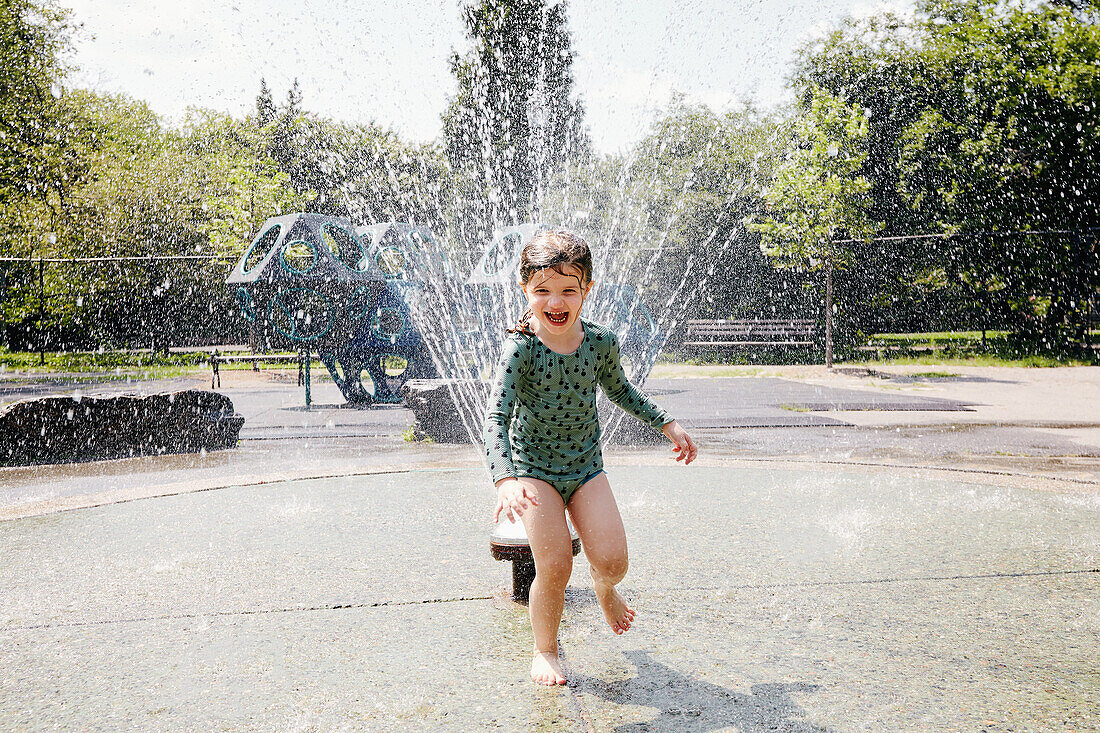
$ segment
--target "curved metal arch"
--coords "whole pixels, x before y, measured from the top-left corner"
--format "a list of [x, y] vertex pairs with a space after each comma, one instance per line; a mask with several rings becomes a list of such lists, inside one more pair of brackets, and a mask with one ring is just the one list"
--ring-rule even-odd
[[[283, 227], [282, 224], [276, 223], [264, 229], [261, 233], [249, 246], [241, 260], [241, 274], [247, 274], [253, 271], [268, 258], [271, 253], [277, 246], [283, 235], [282, 231]], [[248, 259], [252, 252], [263, 240], [266, 235], [273, 229], [277, 229], [279, 233], [273, 241], [265, 254], [251, 267], [247, 267]]]
[[[279, 254], [279, 261], [281, 266], [285, 272], [291, 275], [302, 275], [307, 274], [315, 268], [320, 258], [320, 255], [315, 245], [307, 240], [299, 238], [285, 243], [282, 248]], [[303, 244], [310, 248], [313, 255], [312, 261], [308, 267], [302, 270], [295, 268], [288, 263], [285, 255], [288, 248], [299, 243]]]
[[255, 307], [251, 293], [243, 287], [238, 287], [236, 295], [236, 299], [239, 306], [242, 317], [249, 322], [254, 322], [256, 318]]
[[[326, 335], [332, 330], [336, 316], [334, 304], [330, 298], [312, 288], [302, 287], [293, 287], [295, 288], [280, 289], [274, 296], [269, 304], [267, 316], [268, 320], [282, 336], [300, 342], [314, 341]], [[285, 295], [297, 291], [310, 292], [326, 304], [327, 322], [322, 330], [312, 335], [298, 335], [296, 326], [297, 320], [283, 299]], [[284, 331], [274, 318], [274, 309], [276, 305], [280, 307], [288, 320], [295, 326], [290, 334]]]

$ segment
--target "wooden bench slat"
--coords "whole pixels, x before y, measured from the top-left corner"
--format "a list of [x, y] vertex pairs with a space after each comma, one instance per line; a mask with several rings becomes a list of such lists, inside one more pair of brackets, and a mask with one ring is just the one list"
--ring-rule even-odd
[[235, 355], [229, 356], [218, 355], [210, 357], [212, 360], [223, 363], [242, 361], [297, 361], [300, 357], [296, 355], [256, 355], [252, 356], [242, 355]]
[[758, 333], [803, 333], [812, 332], [814, 329], [796, 329], [774, 328], [734, 328], [712, 329], [697, 328], [695, 329], [689, 329], [688, 333], [704, 335], [747, 334]]
[[812, 340], [817, 330], [817, 323], [812, 319], [720, 319], [716, 320], [692, 319], [687, 322], [684, 346], [691, 347], [781, 346], [813, 346]]
[[212, 371], [211, 390], [220, 386], [220, 372], [219, 365], [224, 363], [251, 362], [254, 371], [259, 371], [259, 362], [297, 362], [299, 369], [299, 385], [303, 381], [302, 372], [305, 356], [301, 354], [290, 355], [280, 354], [225, 355], [215, 352], [207, 354]]
[[701, 347], [716, 346], [732, 346], [755, 345], [798, 346], [809, 346], [814, 343], [810, 341], [698, 341], [694, 342], [684, 342], [683, 346], [697, 346]]

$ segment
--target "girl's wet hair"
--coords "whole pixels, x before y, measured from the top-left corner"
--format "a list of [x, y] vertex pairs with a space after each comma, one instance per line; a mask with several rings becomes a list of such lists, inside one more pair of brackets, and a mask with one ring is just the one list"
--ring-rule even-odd
[[[580, 270], [580, 284], [582, 288], [592, 281], [593, 273], [591, 251], [586, 241], [578, 235], [566, 230], [554, 229], [539, 232], [524, 246], [521, 252], [519, 268], [520, 284], [525, 287], [533, 275], [541, 270], [552, 269], [563, 275], [575, 277]], [[529, 326], [532, 313], [528, 307], [514, 327], [507, 331], [534, 335]]]
[[548, 230], [537, 233], [523, 248], [520, 258], [520, 283], [525, 286], [533, 274], [544, 269], [553, 269], [562, 275], [574, 275], [573, 268], [581, 270], [581, 286], [592, 280], [592, 256], [587, 242], [577, 234], [566, 230]]

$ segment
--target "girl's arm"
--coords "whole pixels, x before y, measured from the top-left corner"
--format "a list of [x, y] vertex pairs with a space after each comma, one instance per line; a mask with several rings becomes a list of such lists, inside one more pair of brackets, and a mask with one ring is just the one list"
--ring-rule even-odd
[[485, 446], [487, 462], [494, 484], [499, 483], [503, 478], [516, 477], [510, 449], [509, 428], [515, 405], [519, 379], [524, 367], [524, 346], [515, 339], [510, 338], [505, 342], [493, 387], [489, 397], [483, 428], [483, 441]]
[[622, 367], [618, 337], [608, 328], [602, 336], [610, 342], [606, 349], [606, 355], [601, 364], [597, 376], [601, 387], [612, 402], [644, 423], [659, 431], [667, 424], [673, 422], [671, 415], [658, 406], [651, 398], [631, 383]]
[[496, 523], [502, 511], [513, 523], [531, 505], [538, 505], [537, 498], [522, 484], [516, 479], [514, 465], [511, 457], [510, 442], [508, 430], [514, 409], [519, 380], [525, 368], [527, 352], [525, 346], [514, 339], [509, 339], [505, 344], [493, 389], [489, 397], [483, 428], [483, 438], [486, 450], [487, 461], [494, 483], [498, 490], [498, 499], [491, 520]]
[[697, 454], [697, 446], [684, 429], [665, 411], [661, 408], [647, 395], [631, 383], [622, 367], [618, 339], [614, 332], [607, 330], [605, 337], [610, 339], [607, 356], [598, 373], [599, 382], [609, 399], [621, 408], [641, 421], [662, 432], [673, 444], [673, 451], [677, 453], [676, 461], [692, 462]]

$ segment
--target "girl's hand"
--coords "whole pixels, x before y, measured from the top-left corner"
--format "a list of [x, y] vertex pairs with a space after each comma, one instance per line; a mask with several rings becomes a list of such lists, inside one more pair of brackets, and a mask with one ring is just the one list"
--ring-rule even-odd
[[677, 453], [676, 461], [684, 461], [685, 465], [690, 463], [697, 457], [697, 446], [688, 434], [675, 420], [663, 426], [662, 431], [673, 444], [672, 450]]
[[536, 494], [524, 484], [512, 477], [507, 477], [497, 482], [498, 496], [498, 501], [494, 511], [492, 520], [495, 525], [498, 521], [500, 515], [503, 511], [511, 522], [515, 523], [529, 507], [538, 505]]

